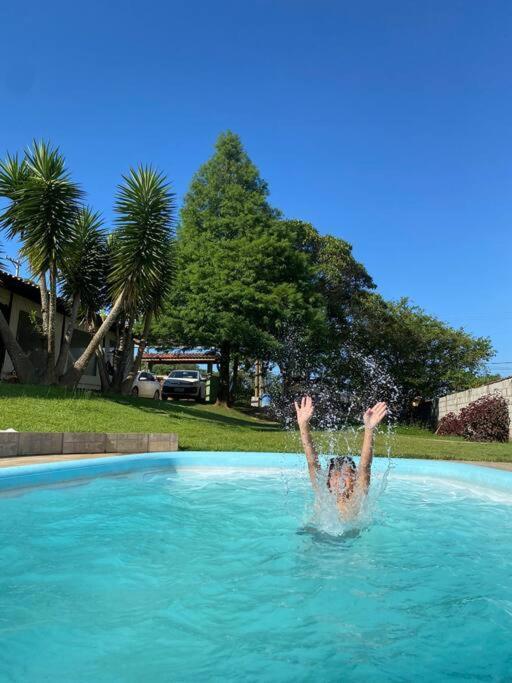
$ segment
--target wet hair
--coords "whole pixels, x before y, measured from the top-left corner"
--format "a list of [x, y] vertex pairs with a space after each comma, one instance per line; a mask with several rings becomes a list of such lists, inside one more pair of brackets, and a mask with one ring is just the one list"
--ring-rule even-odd
[[329, 464], [327, 478], [327, 487], [330, 488], [330, 481], [332, 473], [336, 471], [341, 471], [344, 466], [348, 466], [352, 472], [356, 472], [356, 466], [355, 462], [352, 457], [348, 456], [339, 456], [330, 459]]

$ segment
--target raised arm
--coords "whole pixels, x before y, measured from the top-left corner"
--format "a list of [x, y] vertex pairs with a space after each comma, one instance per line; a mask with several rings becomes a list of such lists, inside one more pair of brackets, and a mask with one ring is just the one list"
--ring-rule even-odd
[[309, 475], [311, 480], [312, 485], [316, 488], [318, 484], [317, 475], [320, 470], [320, 465], [317, 452], [314, 446], [310, 430], [309, 423], [314, 411], [314, 407], [311, 397], [307, 396], [302, 398], [300, 405], [295, 401], [295, 406], [302, 444], [307, 458]]
[[370, 484], [371, 468], [373, 457], [373, 447], [375, 430], [387, 413], [387, 405], [383, 402], [379, 402], [373, 408], [369, 408], [364, 414], [363, 419], [365, 428], [360, 460], [357, 477], [357, 485], [366, 493]]

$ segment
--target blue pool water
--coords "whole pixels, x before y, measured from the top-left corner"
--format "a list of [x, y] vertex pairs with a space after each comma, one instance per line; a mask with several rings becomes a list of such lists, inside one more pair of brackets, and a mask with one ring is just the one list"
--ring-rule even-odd
[[385, 491], [376, 501], [361, 530], [342, 535], [322, 533], [312, 510], [310, 486], [303, 469], [257, 468], [180, 468], [155, 471], [139, 471], [72, 484], [5, 492], [0, 498], [0, 680], [17, 682], [262, 681], [381, 681], [510, 680], [512, 669], [512, 492], [407, 471], [391, 470]]

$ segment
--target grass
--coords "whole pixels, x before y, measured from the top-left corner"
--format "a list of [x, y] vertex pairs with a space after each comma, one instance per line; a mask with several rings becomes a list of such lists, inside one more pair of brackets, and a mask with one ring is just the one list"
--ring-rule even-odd
[[[95, 393], [73, 392], [55, 388], [0, 384], [0, 429], [11, 427], [19, 431], [167, 432], [178, 432], [180, 449], [191, 450], [209, 450], [295, 452], [300, 451], [300, 443], [296, 432], [285, 432], [275, 423], [238, 410], [190, 403], [159, 402], [128, 397], [104, 397]], [[376, 444], [376, 454], [384, 456], [389, 446], [393, 457], [405, 457], [512, 462], [512, 443], [470, 443], [456, 437], [438, 437], [425, 429], [400, 426], [391, 435], [379, 434]], [[330, 448], [335, 452], [357, 451], [360, 437], [359, 432], [315, 435], [320, 450], [327, 452]]]

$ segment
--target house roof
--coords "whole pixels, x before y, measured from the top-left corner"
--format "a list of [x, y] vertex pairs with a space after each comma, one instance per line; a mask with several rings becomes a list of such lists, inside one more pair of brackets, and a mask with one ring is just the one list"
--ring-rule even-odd
[[[10, 291], [34, 302], [40, 305], [41, 303], [41, 298], [39, 285], [32, 280], [13, 275], [1, 269], [0, 270], [0, 286]], [[64, 300], [58, 297], [57, 302], [57, 309], [61, 314], [66, 314], [67, 310]]]

